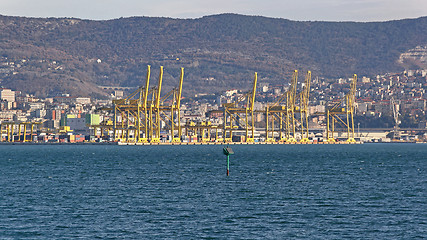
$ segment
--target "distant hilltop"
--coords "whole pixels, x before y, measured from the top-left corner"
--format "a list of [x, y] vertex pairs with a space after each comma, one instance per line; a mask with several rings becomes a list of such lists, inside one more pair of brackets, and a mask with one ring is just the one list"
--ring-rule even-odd
[[63, 18], [32, 18], [0, 16], [0, 86], [31, 93], [41, 97], [55, 95], [65, 92], [75, 95], [102, 96], [105, 90], [96, 86], [109, 86], [134, 87], [142, 85], [148, 63], [152, 66], [152, 77], [156, 78], [156, 71], [160, 65], [165, 66], [164, 85], [166, 90], [175, 86], [180, 67], [185, 67], [184, 93], [208, 93], [233, 88], [249, 88], [253, 72], [257, 71], [261, 82], [276, 84], [282, 83], [291, 77], [291, 72], [295, 69], [302, 71], [311, 70], [314, 76], [327, 77], [349, 77], [356, 72], [359, 76], [401, 71], [405, 69], [427, 69], [427, 17], [383, 22], [360, 23], [356, 22], [301, 22], [272, 18], [231, 14], [222, 14], [195, 19], [179, 19], [144, 17], [123, 18], [105, 21], [97, 21]]

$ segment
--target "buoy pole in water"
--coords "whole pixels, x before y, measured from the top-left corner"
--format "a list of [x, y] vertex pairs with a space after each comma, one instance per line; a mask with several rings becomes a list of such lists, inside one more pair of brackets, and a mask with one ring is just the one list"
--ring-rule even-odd
[[227, 176], [229, 176], [229, 155], [227, 155]]
[[227, 176], [229, 176], [229, 155], [235, 154], [234, 153], [234, 152], [227, 144], [227, 147], [223, 148], [223, 152], [225, 156], [226, 154], [227, 160]]

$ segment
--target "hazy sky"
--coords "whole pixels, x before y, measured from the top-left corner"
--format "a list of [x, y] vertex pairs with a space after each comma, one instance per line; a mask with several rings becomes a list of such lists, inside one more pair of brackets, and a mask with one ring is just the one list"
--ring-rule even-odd
[[427, 16], [427, 0], [213, 0], [97, 0], [0, 0], [0, 14], [4, 15], [40, 17], [71, 17], [101, 20], [135, 16], [158, 16], [178, 18], [196, 18], [208, 15], [223, 13], [236, 13], [250, 15], [257, 15], [295, 20], [344, 21], [380, 21]]

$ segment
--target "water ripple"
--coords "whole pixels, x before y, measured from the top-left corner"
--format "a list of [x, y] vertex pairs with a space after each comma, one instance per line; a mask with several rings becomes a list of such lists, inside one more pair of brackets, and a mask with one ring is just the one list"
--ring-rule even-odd
[[235, 153], [231, 158], [230, 177], [225, 176], [225, 162], [221, 146], [145, 146], [141, 147], [121, 146], [0, 146], [0, 239], [144, 239], [148, 238], [161, 239], [376, 239], [424, 239], [427, 235], [427, 178], [426, 163], [427, 149], [422, 145], [396, 144], [352, 145], [257, 146], [233, 145]]

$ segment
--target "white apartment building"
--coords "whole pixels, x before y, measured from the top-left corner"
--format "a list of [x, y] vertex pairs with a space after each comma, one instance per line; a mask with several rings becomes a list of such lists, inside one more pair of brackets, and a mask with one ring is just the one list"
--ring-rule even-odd
[[15, 92], [9, 89], [3, 89], [5, 88], [1, 89], [0, 90], [0, 99], [3, 100], [10, 102], [15, 102]]

